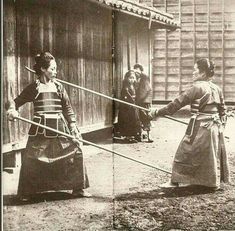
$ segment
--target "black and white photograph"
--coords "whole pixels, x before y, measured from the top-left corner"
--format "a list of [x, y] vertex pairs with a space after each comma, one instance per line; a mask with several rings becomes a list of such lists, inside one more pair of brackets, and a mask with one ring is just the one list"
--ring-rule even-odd
[[235, 4], [235, 0], [1, 0], [1, 136], [1, 215], [2, 222], [1, 231], [114, 231], [235, 231]]

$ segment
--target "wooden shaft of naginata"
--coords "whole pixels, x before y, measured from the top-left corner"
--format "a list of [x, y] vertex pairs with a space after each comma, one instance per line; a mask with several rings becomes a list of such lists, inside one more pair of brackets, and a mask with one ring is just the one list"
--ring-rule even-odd
[[178, 122], [183, 124], [188, 125], [188, 123], [184, 121], [180, 120], [170, 116], [165, 115], [164, 117], [171, 120]]
[[[97, 92], [93, 90], [88, 89], [84, 87], [78, 86], [80, 85], [73, 84], [63, 80], [56, 78], [57, 81], [65, 84], [82, 90], [87, 91], [92, 93], [106, 98], [112, 100], [128, 105], [145, 111], [149, 112], [150, 110], [146, 108], [139, 106], [135, 104], [129, 103], [125, 101], [115, 98], [111, 97], [101, 93]], [[164, 117], [171, 120], [184, 124], [188, 125], [187, 122], [185, 122], [183, 121], [170, 116], [165, 115]], [[29, 71], [33, 73], [35, 73], [35, 71], [30, 68], [26, 66], [24, 67]]]
[[[111, 97], [101, 93], [97, 92], [93, 90], [88, 89], [84, 87], [80, 86], [76, 84], [71, 83], [60, 79], [56, 78], [56, 82], [57, 81], [62, 83], [73, 87], [76, 88], [92, 93], [103, 97], [111, 100], [116, 101], [130, 106], [146, 111], [150, 112], [149, 111], [149, 109], [143, 107], [130, 103], [127, 102], [116, 98]], [[24, 67], [29, 71], [33, 73], [35, 73], [35, 71], [26, 66]]]
[[[150, 112], [150, 110], [146, 108], [139, 106], [138, 105], [126, 102], [127, 101], [120, 100], [116, 98], [111, 97], [95, 91], [88, 89], [84, 87], [82, 87], [78, 85], [70, 83], [66, 81], [59, 79], [55, 79], [59, 82], [66, 84], [70, 86], [84, 90], [92, 93], [106, 98], [112, 100], [128, 105], [145, 111]], [[162, 116], [164, 117], [171, 120], [184, 124], [188, 125], [188, 123], [183, 121], [170, 116], [164, 115], [166, 116]]]
[[78, 88], [85, 91], [98, 95], [111, 100], [124, 104], [140, 109], [148, 112], [150, 111], [149, 109], [139, 106], [135, 104], [129, 103], [125, 101], [115, 98], [111, 97], [101, 93], [97, 92], [93, 90], [88, 89], [84, 87], [82, 87], [78, 85], [70, 83], [60, 79], [56, 79], [57, 81], [68, 85], [73, 87]]
[[171, 174], [171, 172], [166, 170], [159, 167], [154, 166], [149, 164], [135, 159], [124, 155], [120, 153], [104, 147], [98, 145], [89, 141], [82, 139], [78, 138], [80, 139], [75, 138], [73, 135], [62, 132], [50, 127], [43, 125], [27, 119], [20, 116], [15, 117], [15, 118], [28, 123], [38, 126], [45, 129], [49, 130], [58, 134], [69, 138], [72, 139], [85, 143], [90, 145], [108, 152], [110, 152], [114, 154], [124, 158], [138, 163], [144, 165], [161, 171], [166, 173]]

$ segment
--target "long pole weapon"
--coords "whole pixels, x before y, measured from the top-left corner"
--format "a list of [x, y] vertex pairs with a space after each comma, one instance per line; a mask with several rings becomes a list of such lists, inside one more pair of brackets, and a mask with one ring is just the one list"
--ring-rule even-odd
[[[133, 107], [138, 108], [145, 111], [149, 112], [150, 110], [140, 106], [131, 103], [125, 102], [127, 101], [120, 100], [116, 98], [111, 97], [101, 93], [97, 92], [93, 90], [88, 89], [84, 87], [82, 87], [78, 85], [70, 83], [66, 81], [60, 79], [56, 79], [57, 81], [68, 85], [76, 88], [84, 90], [103, 97], [114, 101], [120, 102], [120, 103], [128, 105]], [[182, 124], [188, 125], [188, 123], [186, 122], [175, 118], [167, 115], [162, 116], [164, 117], [171, 120], [178, 122]], [[35, 74], [35, 71], [30, 68], [26, 66], [25, 67], [26, 69], [31, 72]], [[224, 137], [227, 139], [229, 139], [229, 137], [227, 136]]]
[[[128, 105], [133, 107], [138, 108], [145, 111], [150, 112], [150, 110], [146, 108], [130, 103], [126, 102], [127, 101], [120, 100], [116, 98], [111, 97], [95, 91], [93, 90], [88, 89], [75, 84], [70, 83], [66, 81], [59, 79], [57, 79], [57, 81], [68, 85], [73, 87], [87, 91], [92, 93], [106, 98], [112, 100]], [[174, 121], [178, 122], [182, 124], [188, 125], [188, 123], [186, 122], [175, 118], [167, 115], [164, 115], [163, 117], [171, 120]], [[34, 70], [32, 70], [26, 67], [26, 69], [27, 69], [34, 72]], [[227, 136], [223, 136], [227, 139], [229, 139], [229, 137]]]
[[[134, 107], [145, 111], [150, 112], [150, 110], [146, 108], [139, 106], [135, 104], [130, 103], [116, 98], [111, 97], [95, 91], [93, 90], [88, 89], [75, 84], [70, 83], [66, 81], [59, 79], [56, 80], [60, 82], [76, 88], [84, 90], [89, 92], [103, 97], [114, 101], [118, 102]], [[164, 117], [174, 121], [176, 121], [187, 125], [188, 123], [181, 120], [179, 120], [170, 116], [165, 115]]]
[[[56, 78], [56, 81], [60, 82], [67, 85], [92, 93], [103, 97], [108, 99], [111, 100], [124, 104], [140, 109], [145, 111], [150, 112], [150, 110], [146, 108], [139, 106], [135, 104], [130, 103], [116, 98], [111, 97], [101, 93], [86, 88], [75, 84], [70, 83], [66, 81]], [[180, 120], [170, 116], [165, 115], [164, 117], [171, 120], [187, 125], [188, 125], [188, 123], [184, 121]], [[30, 68], [26, 66], [25, 67], [26, 69], [31, 72], [35, 74], [35, 71]]]
[[[14, 118], [25, 122], [31, 124], [38, 126], [45, 129], [49, 130], [58, 134], [74, 140], [82, 142], [103, 150], [124, 158], [135, 162], [141, 164], [158, 170], [164, 172], [168, 174], [171, 174], [171, 172], [167, 170], [149, 164], [135, 159], [122, 154], [120, 152], [114, 151], [110, 149], [103, 147], [92, 142], [85, 140], [81, 138], [77, 139], [73, 136], [70, 134], [65, 133], [50, 127], [43, 125], [27, 119], [20, 116], [18, 116]], [[60, 159], [60, 157], [59, 157], [55, 159], [54, 160], [54, 161]]]

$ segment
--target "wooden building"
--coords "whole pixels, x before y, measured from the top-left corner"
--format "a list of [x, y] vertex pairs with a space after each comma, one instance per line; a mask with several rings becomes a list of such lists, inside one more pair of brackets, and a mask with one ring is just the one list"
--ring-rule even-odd
[[179, 22], [181, 29], [173, 32], [169, 32], [165, 30], [159, 31], [158, 29], [154, 34], [153, 69], [152, 81], [154, 92], [154, 102], [171, 100], [188, 87], [191, 82], [193, 67], [195, 61], [200, 58], [208, 58], [213, 60], [216, 65], [214, 81], [222, 88], [225, 98], [227, 104], [235, 104], [235, 1], [231, 0], [153, 0], [152, 3], [157, 9], [173, 14], [175, 19]]
[[[146, 73], [151, 71], [152, 46], [150, 29], [160, 29], [175, 30], [178, 26], [171, 15], [131, 0], [28, 0], [3, 0], [4, 7], [3, 42], [4, 51], [3, 60], [3, 105], [10, 99], [14, 98], [30, 83], [35, 80], [35, 75], [26, 70], [24, 66], [33, 67], [35, 55], [43, 50], [48, 50], [55, 56], [58, 68], [58, 78], [102, 93], [111, 96], [118, 96], [122, 78], [125, 72], [137, 62], [143, 63]], [[77, 117], [78, 124], [82, 132], [88, 132], [112, 125], [113, 113], [113, 102], [80, 90], [66, 86], [74, 110]], [[7, 121], [5, 110], [3, 112], [3, 152], [9, 153], [13, 150], [19, 150], [23, 148], [26, 140], [29, 125], [18, 121], [14, 123]], [[26, 104], [20, 108], [20, 116], [27, 118], [32, 118], [32, 104]]]

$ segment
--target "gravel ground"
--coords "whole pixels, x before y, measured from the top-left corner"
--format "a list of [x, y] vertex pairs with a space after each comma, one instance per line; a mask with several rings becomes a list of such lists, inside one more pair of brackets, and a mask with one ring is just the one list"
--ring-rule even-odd
[[[229, 138], [226, 143], [231, 169], [232, 183], [224, 186], [224, 190], [212, 192], [204, 188], [191, 188], [163, 190], [158, 186], [171, 178], [169, 174], [160, 171], [111, 154], [92, 147], [84, 146], [84, 155], [91, 185], [88, 191], [93, 194], [93, 198], [72, 198], [68, 192], [49, 193], [37, 196], [27, 204], [21, 204], [14, 197], [4, 196], [3, 225], [4, 230], [69, 230], [144, 230], [235, 230], [235, 153], [234, 149], [235, 137], [235, 118], [229, 118], [225, 133]], [[130, 157], [167, 170], [171, 172], [171, 166], [176, 149], [185, 131], [186, 126], [163, 118], [153, 122], [153, 130], [154, 143], [146, 143], [126, 144], [119, 142], [112, 144], [111, 139], [100, 143], [104, 147], [112, 149]], [[187, 122], [188, 118], [181, 118]], [[2, 180], [7, 181], [7, 176]]]

